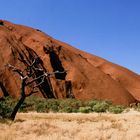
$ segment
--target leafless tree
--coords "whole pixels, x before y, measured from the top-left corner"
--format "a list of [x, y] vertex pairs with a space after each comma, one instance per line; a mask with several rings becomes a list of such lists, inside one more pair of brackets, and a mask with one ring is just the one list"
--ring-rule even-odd
[[[67, 71], [62, 72], [56, 71], [51, 73], [47, 72], [46, 73], [43, 69], [36, 67], [36, 65], [38, 62], [39, 64], [38, 59], [37, 57], [36, 59], [34, 59], [32, 63], [30, 65], [26, 63], [27, 64], [25, 68], [25, 69], [22, 70], [10, 64], [7, 64], [6, 66], [15, 73], [19, 75], [21, 81], [20, 86], [20, 98], [18, 102], [14, 108], [12, 113], [11, 114], [10, 119], [13, 120], [14, 120], [19, 109], [23, 103], [26, 97], [27, 97], [37, 92], [38, 92], [39, 88], [38, 87], [42, 84], [44, 83], [44, 79], [48, 77], [50, 77], [57, 73], [63, 73]], [[34, 73], [37, 71], [41, 71], [41, 75], [37, 76]], [[31, 89], [29, 93], [26, 93], [26, 87], [30, 87], [30, 89]], [[36, 76], [33, 76], [34, 75]]]

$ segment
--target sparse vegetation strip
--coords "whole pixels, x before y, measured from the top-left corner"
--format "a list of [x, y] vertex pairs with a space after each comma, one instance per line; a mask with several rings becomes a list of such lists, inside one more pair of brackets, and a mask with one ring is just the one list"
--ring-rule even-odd
[[[39, 97], [32, 96], [27, 98], [20, 108], [19, 112], [28, 112], [33, 111], [45, 113], [52, 112], [61, 112], [72, 113], [76, 113], [80, 112], [82, 113], [101, 112], [106, 112], [116, 113], [121, 113], [127, 108], [123, 106], [113, 105], [112, 104], [112, 103], [108, 101], [91, 100], [89, 101], [82, 101], [75, 99], [46, 99]], [[9, 118], [8, 117], [12, 111], [17, 102], [17, 100], [10, 97], [8, 97], [0, 101], [0, 117], [1, 119], [5, 118]], [[138, 108], [137, 109], [138, 111]]]

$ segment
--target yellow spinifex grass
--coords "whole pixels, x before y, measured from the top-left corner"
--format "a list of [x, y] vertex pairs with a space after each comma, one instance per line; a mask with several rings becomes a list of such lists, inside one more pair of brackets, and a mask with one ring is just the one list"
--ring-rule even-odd
[[102, 113], [88, 113], [90, 114], [74, 113], [69, 114], [67, 113], [37, 113], [33, 112], [27, 113], [18, 113], [15, 121], [13, 122], [4, 123], [0, 123], [0, 140], [55, 140], [110, 140], [139, 140], [140, 138], [140, 113], [135, 111], [128, 111], [130, 112], [120, 114]]

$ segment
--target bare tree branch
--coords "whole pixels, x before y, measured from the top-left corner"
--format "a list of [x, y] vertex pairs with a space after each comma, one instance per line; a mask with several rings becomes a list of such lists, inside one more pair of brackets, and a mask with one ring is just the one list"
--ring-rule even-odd
[[32, 80], [27, 83], [26, 82], [26, 86], [27, 86], [38, 80], [44, 76], [46, 74], [42, 74], [44, 75], [41, 75], [36, 78]]
[[16, 72], [22, 77], [24, 77], [23, 72], [19, 69], [15, 67], [10, 64], [5, 65], [13, 70], [12, 71]]
[[45, 71], [43, 69], [39, 68], [33, 68], [37, 71]]
[[32, 90], [29, 94], [26, 95], [26, 97], [31, 96], [33, 94], [38, 92], [38, 90], [34, 90], [36, 91]]
[[42, 79], [42, 81], [38, 84], [33, 87], [34, 88], [38, 87], [39, 86], [43, 83], [44, 83], [45, 77], [45, 75]]
[[28, 85], [29, 85], [41, 78], [45, 76], [48, 77], [57, 73], [65, 73], [66, 71], [61, 72], [57, 71], [50, 73], [45, 73], [32, 80], [25, 84]]

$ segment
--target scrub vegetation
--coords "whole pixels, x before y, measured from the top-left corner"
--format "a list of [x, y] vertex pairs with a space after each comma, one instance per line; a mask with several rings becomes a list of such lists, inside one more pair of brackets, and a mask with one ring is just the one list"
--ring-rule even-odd
[[[126, 108], [123, 106], [112, 105], [112, 103], [108, 101], [91, 100], [89, 101], [82, 101], [75, 99], [45, 99], [40, 97], [30, 96], [25, 101], [21, 106], [19, 110], [19, 112], [34, 112], [47, 113], [51, 112], [68, 113], [76, 113], [80, 112], [82, 113], [86, 113], [99, 112], [97, 113], [104, 112], [119, 113], [123, 112]], [[13, 109], [16, 104], [17, 100], [10, 97], [7, 97], [0, 101], [0, 118], [8, 118]], [[138, 108], [137, 111], [139, 108], [138, 106]]]

